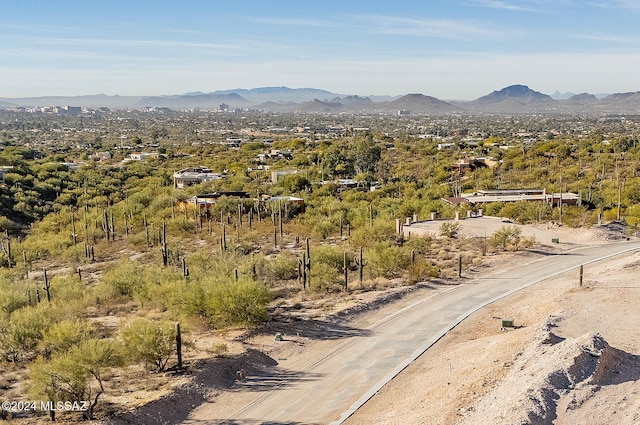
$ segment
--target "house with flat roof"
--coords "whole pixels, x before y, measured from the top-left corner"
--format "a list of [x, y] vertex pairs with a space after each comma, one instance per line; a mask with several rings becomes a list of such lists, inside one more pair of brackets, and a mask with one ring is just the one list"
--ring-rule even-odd
[[477, 157], [475, 158], [468, 158], [460, 159], [453, 163], [452, 166], [453, 169], [458, 169], [459, 173], [463, 173], [467, 171], [472, 171], [478, 168], [488, 167], [491, 168], [498, 164], [498, 161], [491, 157]]
[[443, 198], [443, 201], [450, 204], [456, 204], [467, 203], [473, 205], [478, 205], [496, 202], [516, 202], [520, 201], [541, 202], [545, 202], [551, 206], [556, 207], [561, 205], [566, 206], [578, 205], [580, 201], [579, 195], [571, 192], [560, 193], [547, 193], [546, 189], [504, 189], [500, 190], [480, 190], [472, 193], [462, 194], [458, 197]]
[[222, 180], [227, 177], [223, 174], [217, 173], [213, 173], [212, 170], [204, 167], [190, 167], [192, 168], [187, 168], [174, 172], [173, 179], [174, 177], [174, 188], [182, 189], [186, 187], [208, 181]]
[[5, 173], [8, 172], [13, 169], [13, 166], [0, 166], [0, 181], [3, 183], [5, 183], [4, 178]]
[[280, 179], [282, 177], [286, 175], [297, 174], [301, 171], [297, 169], [291, 169], [289, 170], [275, 170], [271, 171], [271, 179], [272, 183], [277, 183]]

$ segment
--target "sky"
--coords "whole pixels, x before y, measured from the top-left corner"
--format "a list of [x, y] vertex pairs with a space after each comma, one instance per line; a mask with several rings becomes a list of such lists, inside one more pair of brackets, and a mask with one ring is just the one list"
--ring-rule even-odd
[[166, 95], [269, 86], [314, 87], [342, 94], [373, 95], [396, 95], [420, 93], [448, 100], [471, 100], [513, 84], [524, 84], [539, 92], [607, 93], [640, 91], [640, 0], [340, 0], [309, 1], [305, 0], [199, 0], [121, 0], [97, 1], [0, 0], [0, 98], [97, 94], [129, 96]]

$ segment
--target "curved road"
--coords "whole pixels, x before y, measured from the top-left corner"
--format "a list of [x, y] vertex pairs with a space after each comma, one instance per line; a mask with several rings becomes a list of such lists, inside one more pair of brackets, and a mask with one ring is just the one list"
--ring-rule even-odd
[[[225, 418], [221, 417], [220, 406], [215, 403], [205, 403], [194, 410], [184, 424], [194, 425], [209, 424], [339, 424], [352, 414], [381, 388], [456, 325], [478, 309], [519, 290], [582, 265], [602, 260], [618, 254], [640, 249], [640, 240], [581, 248], [531, 261], [454, 287], [447, 291], [423, 298], [394, 313], [355, 336], [348, 336], [336, 347], [320, 359], [312, 362], [298, 371], [286, 371], [286, 379], [279, 376], [253, 377], [233, 388], [239, 391], [248, 390], [245, 407]], [[266, 382], [277, 382], [260, 391]]]

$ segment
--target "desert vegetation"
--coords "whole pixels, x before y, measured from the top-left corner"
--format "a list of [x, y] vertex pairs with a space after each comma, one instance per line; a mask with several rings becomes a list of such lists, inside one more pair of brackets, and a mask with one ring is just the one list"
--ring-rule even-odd
[[[478, 141], [471, 144], [455, 135], [455, 152], [437, 150], [437, 139], [418, 137], [416, 127], [454, 135], [470, 123], [423, 118], [423, 122], [369, 120], [369, 130], [349, 130], [336, 137], [319, 134], [283, 135], [265, 143], [265, 128], [282, 120], [307, 120], [317, 125], [322, 116], [253, 116], [256, 127], [238, 148], [228, 148], [223, 141], [194, 132], [197, 126], [214, 126], [224, 121], [231, 132], [240, 130], [243, 121], [233, 114], [175, 113], [161, 116], [111, 113], [89, 117], [44, 117], [4, 111], [0, 116], [0, 163], [4, 168], [4, 183], [0, 185], [0, 232], [0, 352], [8, 394], [25, 394], [42, 401], [91, 401], [84, 415], [92, 419], [116, 371], [134, 365], [149, 374], [185, 370], [178, 358], [177, 322], [181, 325], [186, 346], [192, 335], [258, 326], [308, 300], [331, 299], [390, 285], [410, 285], [436, 278], [444, 280], [457, 277], [460, 269], [480, 266], [485, 255], [530, 247], [535, 241], [523, 238], [517, 226], [506, 225], [494, 234], [478, 239], [462, 236], [455, 223], [443, 222], [439, 234], [421, 238], [397, 235], [394, 220], [412, 216], [427, 217], [433, 212], [447, 219], [476, 207], [443, 203], [442, 198], [469, 191], [499, 187], [544, 187], [550, 192], [572, 191], [580, 194], [580, 205], [561, 208], [526, 202], [484, 204], [485, 214], [510, 218], [517, 223], [552, 221], [565, 226], [588, 226], [600, 220], [625, 220], [633, 231], [640, 220], [640, 176], [636, 167], [640, 153], [635, 136], [616, 125], [609, 133], [545, 134], [536, 143], [526, 143], [483, 121], [473, 123]], [[208, 167], [226, 178], [178, 189], [173, 186], [173, 171], [195, 165]], [[498, 165], [462, 174], [450, 166], [455, 159], [472, 155], [493, 156]], [[186, 201], [194, 195], [245, 190], [249, 198], [222, 196], [206, 209]], [[128, 154], [120, 134], [131, 134], [125, 142], [141, 150], [153, 149], [158, 155], [144, 161], [121, 162]], [[304, 200], [304, 211], [296, 210], [285, 201], [268, 201], [263, 196], [295, 196]], [[293, 153], [289, 159], [256, 160], [257, 153], [279, 149]], [[297, 170], [274, 182], [266, 170]], [[47, 130], [63, 126], [85, 129], [67, 134]], [[108, 161], [93, 159], [99, 150], [113, 153]], [[213, 351], [223, 355], [227, 348], [220, 342]], [[403, 131], [386, 131], [394, 126], [405, 126]], [[340, 179], [351, 179], [350, 187], [341, 185]], [[366, 121], [364, 117], [352, 117], [354, 124]]]

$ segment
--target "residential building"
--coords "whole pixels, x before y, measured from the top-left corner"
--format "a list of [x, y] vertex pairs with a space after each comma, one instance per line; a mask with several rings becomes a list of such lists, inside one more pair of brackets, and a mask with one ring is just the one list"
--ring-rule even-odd
[[184, 169], [174, 172], [173, 179], [174, 177], [174, 188], [182, 189], [186, 187], [208, 181], [222, 180], [227, 177], [223, 174], [217, 173], [213, 173], [212, 170], [204, 167], [193, 167]]
[[463, 194], [459, 197], [454, 197], [444, 198], [443, 201], [450, 204], [455, 204], [468, 203], [472, 205], [476, 205], [497, 202], [516, 202], [520, 201], [543, 202], [555, 207], [562, 204], [563, 206], [576, 205], [580, 204], [580, 198], [578, 194], [568, 192], [564, 193], [547, 193], [546, 189], [510, 189], [506, 190], [482, 190], [471, 193]]

